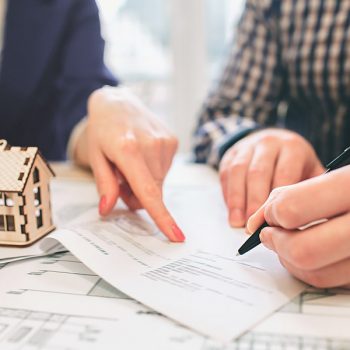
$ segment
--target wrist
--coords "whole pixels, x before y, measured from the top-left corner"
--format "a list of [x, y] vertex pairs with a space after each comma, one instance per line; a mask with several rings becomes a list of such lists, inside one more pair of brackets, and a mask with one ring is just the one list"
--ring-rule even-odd
[[258, 125], [254, 125], [254, 126], [247, 127], [243, 127], [233, 134], [231, 135], [227, 135], [225, 139], [223, 141], [219, 148], [219, 159], [221, 160], [226, 152], [235, 144], [239, 141], [243, 139], [252, 133], [261, 130], [261, 129]]
[[77, 165], [85, 167], [89, 167], [88, 147], [87, 124], [87, 120], [88, 119], [84, 118], [76, 125], [71, 134], [69, 141], [67, 150], [68, 158], [74, 162]]

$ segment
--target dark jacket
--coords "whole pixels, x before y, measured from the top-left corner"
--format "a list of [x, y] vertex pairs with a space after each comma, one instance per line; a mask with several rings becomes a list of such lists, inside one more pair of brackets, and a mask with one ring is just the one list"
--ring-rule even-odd
[[100, 33], [100, 25], [97, 6], [93, 0], [9, 0], [8, 4], [2, 60], [0, 70], [0, 138], [6, 138], [11, 145], [38, 146], [46, 157], [51, 160], [61, 160], [65, 158], [68, 139], [73, 128], [86, 114], [87, 99], [91, 92], [104, 85], [116, 85], [116, 80], [106, 68], [103, 61], [104, 43]]

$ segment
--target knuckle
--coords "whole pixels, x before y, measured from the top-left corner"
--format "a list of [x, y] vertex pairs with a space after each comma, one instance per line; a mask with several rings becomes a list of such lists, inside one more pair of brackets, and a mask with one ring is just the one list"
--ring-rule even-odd
[[276, 183], [291, 184], [298, 180], [294, 179], [296, 178], [291, 169], [281, 168], [279, 169], [278, 169], [276, 173], [276, 177], [275, 181]]
[[265, 177], [267, 173], [265, 168], [262, 166], [253, 166], [249, 168], [248, 173], [248, 179], [256, 180], [261, 178]]
[[249, 165], [247, 161], [241, 160], [236, 160], [238, 161], [233, 161], [229, 166], [229, 171], [231, 174], [234, 173], [240, 173], [245, 172], [248, 166]]
[[156, 137], [149, 138], [147, 142], [146, 141], [146, 145], [149, 149], [157, 151], [160, 151], [163, 146], [165, 142], [164, 138], [158, 136]]
[[271, 192], [269, 198], [270, 199], [277, 199], [283, 191], [283, 187], [277, 187], [279, 188], [274, 188]]
[[225, 152], [220, 162], [220, 168], [226, 168], [230, 166], [235, 159], [237, 154], [237, 151], [235, 147], [238, 147], [235, 145]]
[[275, 188], [270, 192], [269, 199], [271, 200], [278, 201], [282, 201], [286, 200], [289, 194], [288, 193], [289, 188], [290, 190], [290, 186], [281, 186], [276, 188]]
[[303, 280], [307, 283], [314, 287], [319, 288], [325, 288], [329, 287], [329, 283], [326, 276], [325, 275], [318, 271], [307, 271], [303, 273]]
[[285, 138], [285, 142], [290, 145], [293, 146], [300, 146], [304, 143], [304, 139], [298, 134], [294, 132], [289, 132]]
[[294, 244], [289, 250], [290, 259], [292, 264], [296, 267], [304, 270], [308, 270], [313, 264], [313, 260], [307, 249], [299, 244]]
[[290, 133], [285, 137], [284, 142], [285, 146], [289, 148], [293, 149], [293, 153], [295, 154], [295, 157], [300, 157], [301, 159], [305, 158], [307, 152], [313, 149], [312, 148], [308, 142], [301, 136], [295, 133]]
[[295, 200], [291, 199], [284, 193], [279, 193], [279, 198], [274, 202], [272, 210], [275, 218], [279, 225], [284, 228], [288, 230], [295, 228], [295, 223], [299, 221], [300, 213], [298, 209], [298, 204]]
[[157, 199], [158, 199], [162, 197], [161, 191], [159, 187], [155, 184], [146, 184], [144, 188], [144, 191], [146, 199], [152, 199], [150, 200]]
[[261, 191], [257, 189], [248, 189], [248, 193], [247, 197], [248, 205], [249, 208], [253, 208], [258, 209], [267, 199], [267, 193]]
[[260, 208], [264, 201], [263, 200], [259, 200], [259, 198], [255, 198], [250, 200], [247, 209], [248, 215], [251, 216], [253, 214]]
[[270, 146], [276, 143], [276, 136], [273, 134], [267, 133], [263, 135], [261, 135], [260, 143], [261, 143], [267, 146]]
[[232, 151], [231, 149], [227, 151], [226, 151], [220, 162], [222, 166], [225, 164], [229, 164], [231, 162], [232, 156]]
[[245, 140], [243, 139], [239, 141], [229, 148], [225, 153], [224, 157], [231, 157], [235, 155], [240, 149], [241, 147], [241, 143]]
[[224, 156], [220, 162], [219, 165], [219, 172], [227, 171], [230, 165], [230, 161], [229, 158]]
[[235, 208], [239, 209], [244, 210], [244, 201], [241, 194], [237, 193], [235, 193], [231, 195], [227, 198], [227, 205], [229, 209]]
[[118, 149], [122, 152], [126, 154], [132, 155], [135, 154], [138, 150], [138, 145], [136, 139], [133, 137], [121, 137], [118, 141]]
[[162, 148], [171, 149], [177, 149], [178, 143], [177, 139], [174, 137], [170, 137], [166, 135], [156, 135], [158, 136], [153, 136], [146, 139], [145, 143], [145, 147], [150, 149], [159, 150], [164, 149]]
[[293, 247], [290, 248], [290, 254], [292, 262], [296, 267], [305, 271], [312, 271], [318, 268], [319, 266], [319, 258], [316, 253], [315, 253], [313, 248], [309, 247], [305, 242], [296, 244], [295, 241]]
[[277, 171], [279, 179], [280, 178], [287, 178], [291, 177], [291, 173], [290, 169], [284, 168], [279, 168]]

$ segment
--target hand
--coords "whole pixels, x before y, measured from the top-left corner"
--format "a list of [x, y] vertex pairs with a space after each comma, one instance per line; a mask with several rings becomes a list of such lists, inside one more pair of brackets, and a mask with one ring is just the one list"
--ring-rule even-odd
[[88, 162], [94, 174], [100, 196], [100, 214], [104, 216], [109, 214], [119, 198], [122, 198], [129, 208], [133, 210], [145, 208], [163, 233], [172, 241], [184, 241], [185, 237], [164, 205], [162, 198], [162, 185], [177, 149], [177, 140], [141, 102], [126, 89], [106, 87], [94, 92], [89, 100], [88, 109], [88, 122], [86, 131]]
[[[350, 165], [331, 173], [290, 186], [273, 191], [266, 203], [248, 221], [248, 232], [253, 232], [266, 220], [271, 227], [263, 229], [260, 235], [260, 239], [265, 246], [275, 251], [279, 256], [281, 263], [294, 275], [301, 280], [316, 287], [323, 288], [328, 288], [341, 286], [350, 288], [350, 197], [348, 191], [350, 187]], [[308, 228], [300, 229], [297, 228], [315, 223]]]
[[282, 186], [293, 184], [308, 178], [321, 174], [324, 170], [311, 145], [299, 135], [291, 131], [276, 129], [268, 129], [255, 132], [238, 142], [226, 152], [221, 162], [219, 172], [225, 201], [228, 208], [230, 224], [235, 227], [241, 227], [245, 225], [247, 220], [267, 199], [272, 189]]

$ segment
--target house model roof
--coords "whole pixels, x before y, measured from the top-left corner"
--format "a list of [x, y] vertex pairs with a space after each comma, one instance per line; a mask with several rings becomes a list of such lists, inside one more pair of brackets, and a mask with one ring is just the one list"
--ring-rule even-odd
[[[0, 140], [0, 192], [21, 192], [23, 191], [35, 159], [38, 154], [40, 155], [39, 151], [37, 147], [9, 147], [6, 140]], [[47, 165], [49, 170], [54, 176], [54, 174], [48, 164]]]

